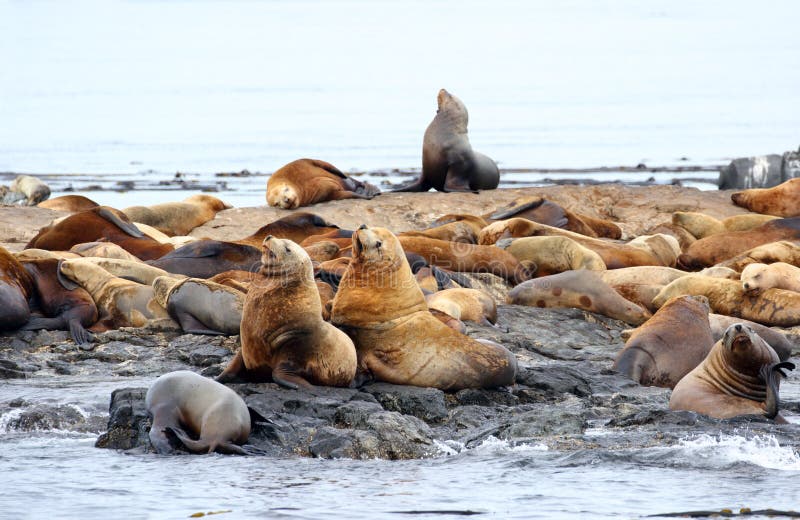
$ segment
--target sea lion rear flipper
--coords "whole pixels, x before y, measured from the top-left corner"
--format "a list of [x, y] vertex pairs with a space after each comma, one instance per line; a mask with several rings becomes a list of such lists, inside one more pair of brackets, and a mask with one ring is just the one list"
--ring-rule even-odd
[[31, 316], [30, 319], [18, 330], [59, 330], [64, 327], [64, 321], [60, 318], [50, 318], [39, 316]]
[[507, 206], [508, 207], [498, 209], [487, 217], [490, 219], [495, 220], [504, 220], [516, 215], [523, 211], [537, 208], [546, 200], [539, 196], [533, 197], [519, 204]]
[[74, 342], [78, 345], [84, 345], [89, 344], [95, 341], [95, 336], [84, 328], [79, 319], [71, 319], [68, 323], [70, 334]]
[[102, 206], [97, 212], [97, 215], [103, 218], [109, 222], [115, 225], [129, 235], [138, 238], [142, 238], [145, 236], [143, 232], [131, 222], [127, 218], [123, 219], [109, 207]]
[[780, 362], [775, 364], [763, 365], [760, 370], [760, 376], [764, 379], [766, 386], [765, 415], [768, 418], [773, 419], [778, 415], [779, 407], [779, 394], [778, 392], [780, 377], [786, 377], [786, 374], [780, 369], [784, 368], [790, 370], [794, 370], [795, 366], [792, 362]]
[[228, 441], [217, 444], [214, 450], [215, 451], [222, 454], [235, 455], [244, 455], [242, 456], [263, 454], [267, 453], [252, 446], [245, 447], [237, 445]]
[[313, 165], [322, 169], [332, 174], [340, 177], [346, 179], [350, 178], [349, 177], [332, 164], [325, 161], [320, 160], [316, 159], [308, 159]]
[[272, 378], [275, 383], [290, 389], [296, 390], [301, 387], [308, 388], [312, 388], [312, 385], [308, 381], [298, 374], [297, 367], [292, 362], [286, 361], [281, 361], [272, 371]]
[[191, 439], [184, 431], [179, 428], [173, 427], [165, 427], [164, 430], [168, 437], [172, 437], [176, 439], [189, 451], [193, 453], [209, 453], [211, 447], [208, 443], [201, 441]]
[[175, 318], [179, 323], [184, 332], [188, 334], [215, 335], [225, 335], [223, 332], [210, 329], [196, 318], [187, 312], [182, 310], [175, 311]]

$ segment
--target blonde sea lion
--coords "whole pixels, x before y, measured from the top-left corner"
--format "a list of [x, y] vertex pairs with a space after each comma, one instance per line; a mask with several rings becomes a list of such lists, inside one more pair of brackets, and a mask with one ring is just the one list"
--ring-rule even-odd
[[406, 231], [398, 234], [398, 236], [419, 236], [454, 242], [473, 244], [477, 244], [477, 234], [474, 230], [473, 226], [466, 222], [456, 221], [423, 230], [411, 231]]
[[495, 300], [483, 291], [467, 288], [453, 288], [436, 292], [425, 296], [428, 307], [445, 313], [460, 321], [470, 321], [482, 325], [494, 325], [497, 321], [497, 309]]
[[779, 217], [765, 215], [753, 214], [736, 215], [720, 220], [705, 214], [696, 212], [674, 212], [672, 218], [673, 224], [680, 226], [690, 232], [695, 238], [700, 239], [716, 234], [729, 231], [747, 231]]
[[18, 175], [12, 182], [9, 187], [11, 191], [22, 193], [27, 199], [27, 205], [31, 206], [39, 203], [45, 200], [50, 196], [51, 192], [50, 188], [42, 181], [36, 177], [28, 175]]
[[345, 174], [331, 164], [317, 159], [298, 159], [285, 165], [273, 173], [269, 178], [267, 184], [266, 200], [268, 205], [285, 209], [292, 209], [325, 201], [349, 199], [353, 198], [370, 199], [379, 194], [380, 190], [375, 186], [355, 179]]
[[423, 142], [422, 159], [422, 172], [418, 180], [394, 191], [412, 192], [427, 191], [431, 188], [441, 191], [472, 191], [498, 188], [499, 180], [499, 171], [495, 162], [486, 155], [476, 152], [471, 147], [468, 136], [468, 115], [467, 108], [460, 99], [441, 88], [437, 97], [438, 109], [436, 115], [425, 131]]
[[800, 268], [783, 262], [777, 262], [770, 264], [762, 264], [758, 263], [750, 264], [744, 268], [740, 277], [744, 291], [750, 293], [757, 293], [766, 289], [773, 288], [785, 289], [791, 291], [800, 292]]
[[614, 289], [604, 282], [596, 272], [587, 270], [578, 271], [568, 271], [527, 281], [516, 286], [508, 293], [508, 303], [545, 308], [576, 308], [598, 313], [631, 324], [639, 325], [652, 316], [648, 310], [620, 296]]
[[217, 213], [232, 206], [213, 196], [204, 194], [196, 194], [186, 198], [181, 202], [173, 202], [158, 204], [150, 206], [134, 206], [123, 209], [122, 212], [132, 221], [148, 225], [174, 236], [188, 235], [191, 230], [215, 218]]
[[261, 278], [251, 284], [244, 305], [241, 330], [241, 348], [217, 381], [228, 381], [240, 375], [250, 379], [269, 380], [290, 388], [313, 385], [349, 387], [356, 373], [357, 362], [355, 346], [347, 335], [322, 319], [322, 309], [319, 290], [314, 280], [311, 258], [299, 245], [290, 240], [268, 237], [264, 239]]
[[148, 390], [145, 399], [145, 406], [152, 419], [149, 438], [154, 450], [160, 454], [169, 454], [174, 452], [168, 435], [176, 437], [187, 450], [194, 453], [248, 454], [252, 452], [241, 446], [247, 442], [251, 429], [250, 413], [243, 399], [228, 387], [190, 371], [175, 371], [160, 376]]
[[142, 327], [154, 320], [164, 319], [172, 321], [167, 311], [156, 302], [153, 287], [137, 283], [114, 276], [101, 267], [83, 259], [63, 260], [60, 265], [61, 273], [91, 294], [100, 315], [98, 321], [89, 329], [97, 332], [124, 327]]
[[754, 212], [782, 217], [793, 217], [800, 216], [800, 178], [793, 178], [771, 188], [761, 189], [751, 189], [734, 193], [730, 196], [734, 204]]
[[467, 388], [488, 388], [514, 384], [517, 364], [514, 354], [498, 344], [474, 340], [451, 329], [431, 315], [422, 292], [417, 285], [399, 240], [387, 229], [362, 226], [353, 235], [353, 257], [334, 298], [331, 322], [344, 328], [353, 339], [357, 349], [360, 368], [379, 381], [435, 388], [451, 391]]
[[647, 229], [645, 232], [646, 235], [661, 234], [673, 236], [678, 242], [682, 251], [685, 251], [692, 243], [696, 242], [697, 238], [694, 235], [684, 228], [680, 226], [668, 223], [663, 223]]
[[100, 205], [86, 197], [79, 195], [65, 195], [46, 200], [45, 200], [37, 204], [37, 206], [58, 211], [66, 211], [72, 213], [88, 210], [99, 206]]
[[183, 275], [169, 273], [163, 270], [149, 265], [139, 261], [133, 261], [115, 258], [95, 257], [83, 257], [82, 261], [92, 263], [101, 267], [109, 273], [117, 277], [145, 285], [152, 285], [155, 279], [159, 277], [166, 276], [176, 279], [187, 278]]
[[436, 227], [445, 225], [454, 222], [460, 222], [469, 226], [475, 235], [477, 237], [482, 229], [487, 226], [489, 222], [479, 216], [468, 214], [446, 214], [433, 221], [429, 227], [429, 229]]
[[596, 271], [606, 271], [606, 266], [599, 254], [579, 244], [570, 238], [562, 236], [538, 236], [513, 239], [504, 239], [498, 242], [497, 246], [509, 252], [521, 262], [527, 269], [538, 277], [553, 274], [569, 270], [586, 269]]
[[672, 392], [669, 405], [671, 410], [687, 410], [722, 419], [743, 415], [763, 415], [780, 423], [785, 421], [778, 413], [779, 404], [778, 395], [780, 377], [785, 375], [780, 369], [794, 369], [794, 365], [787, 362], [780, 362], [774, 350], [750, 328], [740, 323], [729, 327], [721, 340], [714, 345], [704, 361], [678, 382]]
[[776, 262], [783, 262], [800, 267], [800, 243], [789, 241], [778, 241], [768, 243], [751, 249], [718, 264], [719, 267], [726, 267], [738, 272], [741, 272], [748, 265], [754, 263], [761, 263], [768, 264]]
[[682, 296], [671, 299], [665, 304], [645, 323], [633, 331], [624, 348], [618, 353], [612, 368], [642, 385], [672, 388], [687, 374], [703, 361], [715, 342], [708, 319], [709, 309], [708, 300], [702, 296]]
[[82, 257], [97, 257], [122, 260], [132, 262], [136, 262], [143, 263], [140, 259], [130, 253], [115, 243], [109, 242], [85, 242], [87, 243], [76, 244], [68, 251]]
[[237, 335], [240, 331], [245, 294], [235, 289], [203, 279], [193, 278], [183, 278], [179, 279], [169, 276], [159, 276], [152, 281], [156, 301], [165, 308], [171, 317], [180, 324], [184, 332], [194, 334], [219, 335]]
[[35, 248], [30, 248], [13, 254], [20, 262], [52, 258], [59, 259], [82, 258], [80, 254], [64, 251], [52, 251]]

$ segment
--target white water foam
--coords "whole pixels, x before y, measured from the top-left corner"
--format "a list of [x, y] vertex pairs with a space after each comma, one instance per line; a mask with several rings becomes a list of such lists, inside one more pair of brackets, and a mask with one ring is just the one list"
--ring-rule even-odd
[[24, 408], [15, 408], [1, 415], [0, 416], [0, 434], [5, 434], [9, 433], [9, 424], [10, 424], [21, 416], [24, 412]]
[[688, 452], [687, 456], [698, 459], [709, 459], [724, 465], [743, 462], [759, 466], [763, 468], [790, 471], [800, 471], [800, 453], [792, 447], [781, 446], [776, 438], [770, 435], [757, 435], [750, 438], [738, 435], [725, 435], [713, 436], [704, 434], [696, 437], [682, 439], [679, 443], [679, 447]]
[[443, 455], [448, 456], [456, 455], [467, 451], [471, 452], [492, 454], [513, 453], [521, 453], [537, 451], [548, 451], [549, 449], [545, 444], [513, 443], [508, 440], [499, 439], [493, 436], [489, 436], [476, 446], [469, 448], [463, 443], [453, 440], [439, 441], [435, 441], [435, 446], [440, 450]]

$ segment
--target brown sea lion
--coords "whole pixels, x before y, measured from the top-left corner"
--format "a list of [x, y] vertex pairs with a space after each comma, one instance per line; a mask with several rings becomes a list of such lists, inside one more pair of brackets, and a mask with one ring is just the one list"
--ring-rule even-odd
[[353, 339], [357, 349], [360, 368], [379, 381], [435, 388], [451, 391], [467, 388], [488, 388], [514, 384], [517, 364], [515, 356], [502, 346], [489, 342], [485, 343], [474, 340], [451, 329], [430, 314], [422, 292], [414, 281], [411, 269], [398, 239], [387, 229], [362, 226], [353, 234], [353, 258], [334, 298], [331, 322], [344, 328]]
[[88, 210], [100, 206], [97, 203], [86, 197], [79, 195], [64, 195], [43, 201], [37, 204], [37, 206], [49, 209], [74, 213]]
[[504, 239], [498, 242], [497, 246], [509, 252], [521, 262], [532, 273], [537, 277], [550, 275], [569, 270], [585, 269], [597, 271], [606, 271], [606, 266], [599, 254], [579, 244], [570, 238], [561, 236], [539, 236], [535, 237], [525, 237], [517, 239]]
[[349, 199], [353, 198], [370, 199], [380, 194], [380, 190], [371, 184], [357, 180], [345, 174], [331, 164], [317, 159], [298, 159], [287, 164], [280, 168], [269, 177], [267, 184], [266, 200], [268, 205], [285, 209], [292, 209], [325, 201]]
[[336, 244], [341, 249], [347, 249], [350, 245], [352, 235], [352, 231], [338, 229], [326, 233], [309, 236], [299, 243], [303, 248], [308, 248], [320, 242], [330, 242]]
[[326, 282], [319, 280], [314, 280], [319, 293], [323, 320], [329, 321], [331, 312], [333, 299], [335, 296], [336, 291], [332, 285]]
[[469, 321], [482, 325], [494, 325], [497, 321], [497, 308], [494, 299], [483, 291], [467, 288], [453, 288], [436, 292], [425, 296], [428, 307], [445, 313], [458, 320]]
[[441, 191], [472, 191], [497, 188], [499, 181], [499, 171], [495, 162], [486, 155], [476, 152], [471, 147], [468, 136], [468, 112], [462, 101], [442, 88], [437, 95], [438, 109], [436, 115], [425, 131], [423, 142], [422, 161], [422, 172], [419, 180], [395, 190], [407, 192], [427, 191], [431, 188]]
[[530, 196], [514, 200], [508, 205], [484, 216], [486, 219], [494, 221], [512, 218], [523, 218], [543, 224], [564, 229], [592, 237], [601, 237], [615, 239], [619, 239], [622, 234], [621, 229], [612, 222], [591, 217], [570, 211], [556, 203], [538, 196]]
[[309, 255], [313, 262], [323, 262], [335, 259], [340, 255], [340, 246], [335, 242], [328, 240], [324, 240], [322, 241], [313, 243], [303, 247]]
[[778, 355], [781, 362], [789, 359], [795, 346], [793, 342], [784, 334], [779, 331], [757, 323], [737, 317], [726, 316], [721, 314], [709, 313], [709, 323], [711, 327], [711, 331], [715, 342], [720, 340], [723, 336], [728, 327], [737, 323], [745, 324], [752, 329], [773, 348]]
[[97, 332], [124, 327], [142, 327], [154, 320], [172, 320], [166, 310], [155, 301], [155, 294], [152, 286], [137, 283], [114, 276], [101, 267], [84, 259], [62, 260], [60, 268], [62, 274], [82, 287], [91, 294], [100, 315], [99, 319], [90, 329]]
[[0, 313], [0, 331], [15, 330], [24, 325], [30, 319], [30, 310], [28, 302], [34, 295], [34, 287], [32, 278], [17, 258], [4, 248], [0, 246], [0, 299], [2, 306]]
[[754, 212], [782, 217], [795, 217], [800, 216], [800, 178], [793, 178], [771, 188], [746, 190], [732, 194], [731, 198], [734, 204]]
[[169, 454], [174, 452], [169, 436], [176, 437], [189, 452], [197, 453], [250, 454], [249, 450], [240, 446], [247, 442], [251, 429], [250, 413], [243, 399], [235, 392], [224, 385], [195, 373], [186, 370], [167, 373], [159, 377], [148, 390], [145, 399], [145, 406], [152, 419], [149, 439], [155, 451], [161, 454]]
[[96, 241], [102, 239], [118, 245], [139, 259], [146, 260], [158, 258], [174, 249], [170, 244], [162, 244], [146, 236], [123, 214], [117, 210], [106, 206], [98, 207], [71, 215], [56, 224], [43, 228], [25, 247], [63, 251], [68, 250], [77, 244]]
[[777, 355], [771, 347], [751, 329], [745, 325], [736, 324], [729, 327], [721, 340], [715, 344], [704, 361], [677, 383], [671, 394], [670, 410], [687, 410], [722, 419], [743, 415], [763, 415], [778, 422], [785, 422], [778, 412], [778, 394], [780, 377], [785, 375], [780, 369], [793, 369], [794, 365], [787, 362], [780, 362]]
[[84, 328], [90, 326], [98, 320], [98, 310], [92, 297], [87, 291], [68, 280], [64, 280], [59, 269], [60, 259], [43, 259], [24, 262], [22, 265], [31, 276], [35, 289], [37, 306], [44, 316], [33, 316], [22, 328], [26, 330], [68, 330], [76, 344], [83, 345], [92, 341], [92, 335]]
[[729, 231], [747, 231], [779, 217], [765, 215], [753, 214], [736, 215], [720, 220], [705, 214], [696, 212], [674, 212], [672, 218], [673, 224], [680, 226], [690, 232], [695, 238], [700, 239], [716, 234]]
[[785, 289], [791, 291], [800, 292], [800, 268], [783, 262], [777, 262], [770, 264], [764, 264], [756, 263], [746, 266], [742, 272], [740, 277], [744, 291], [750, 293], [757, 293], [766, 289], [773, 288]]
[[318, 215], [306, 212], [292, 212], [292, 213], [260, 228], [250, 235], [234, 242], [260, 248], [265, 237], [270, 235], [274, 237], [289, 239], [297, 243], [301, 243], [305, 239], [311, 236], [324, 234], [339, 229], [337, 225], [330, 223]]
[[397, 237], [404, 251], [420, 255], [430, 264], [450, 270], [461, 272], [489, 272], [505, 279], [511, 283], [516, 284], [530, 278], [530, 273], [513, 255], [499, 248], [492, 246], [485, 246], [451, 242], [424, 237], [401, 236]]
[[217, 213], [232, 206], [213, 196], [204, 194], [196, 194], [186, 198], [181, 202], [171, 202], [147, 206], [133, 206], [121, 210], [131, 221], [138, 222], [152, 226], [164, 232], [174, 236], [186, 235], [193, 229], [215, 218]]
[[784, 240], [800, 240], [800, 218], [786, 218], [773, 220], [747, 231], [735, 231], [719, 233], [699, 240], [691, 245], [678, 259], [679, 267], [689, 270], [694, 270], [718, 264], [739, 254], [764, 244]]
[[602, 280], [596, 272], [587, 270], [578, 271], [569, 271], [527, 281], [516, 286], [508, 293], [508, 303], [545, 308], [576, 308], [586, 310], [624, 321], [631, 324], [639, 325], [652, 316], [648, 310], [624, 298]]
[[290, 388], [307, 387], [312, 384], [345, 387], [351, 383], [356, 373], [357, 360], [354, 344], [347, 335], [322, 319], [320, 294], [314, 279], [311, 261], [306, 252], [294, 241], [267, 236], [264, 241], [261, 273], [263, 277], [252, 284], [245, 300], [241, 328], [241, 348], [217, 381], [227, 381], [239, 376], [255, 380], [270, 380]]
[[665, 286], [652, 302], [658, 308], [671, 298], [683, 295], [702, 295], [708, 298], [711, 308], [714, 312], [730, 316], [739, 317], [769, 326], [791, 327], [800, 324], [800, 293], [774, 288], [765, 290], [757, 294], [749, 294], [745, 292], [740, 281], [691, 274], [680, 278]]
[[683, 296], [671, 299], [665, 304], [648, 320], [634, 331], [615, 359], [613, 369], [623, 374], [644, 386], [657, 386], [671, 389], [687, 374], [702, 362], [714, 344], [708, 317], [709, 311], [708, 299], [701, 296]]
[[217, 274], [231, 270], [239, 270], [248, 271], [257, 269], [261, 258], [261, 252], [256, 248], [242, 244], [213, 240], [200, 240], [181, 247], [157, 259], [148, 261], [149, 265], [160, 268], [170, 273], [181, 274], [196, 278], [209, 278]]
[[743, 271], [746, 266], [753, 263], [761, 263], [768, 264], [776, 262], [783, 262], [800, 267], [800, 243], [789, 241], [777, 241], [758, 246], [745, 252], [717, 264], [720, 267], [726, 267], [738, 272]]
[[245, 296], [241, 291], [203, 279], [193, 278], [183, 278], [179, 279], [169, 276], [159, 276], [153, 280], [152, 284], [157, 302], [168, 311], [169, 315], [180, 324], [184, 332], [194, 334], [219, 335], [235, 335], [239, 334]]
[[11, 191], [22, 193], [27, 199], [27, 205], [31, 206], [39, 203], [49, 198], [51, 191], [49, 187], [42, 181], [36, 177], [28, 175], [18, 175], [12, 182], [9, 187]]
[[244, 293], [248, 293], [249, 286], [255, 279], [260, 277], [257, 271], [229, 270], [217, 274], [209, 278], [207, 280], [220, 284], [225, 285], [229, 287], [234, 288]]
[[482, 229], [490, 223], [483, 218], [479, 216], [468, 214], [446, 214], [433, 221], [429, 227], [429, 229], [436, 227], [445, 225], [454, 222], [460, 222], [469, 226], [477, 237]]
[[697, 240], [695, 236], [691, 234], [688, 230], [680, 226], [668, 223], [663, 223], [647, 229], [645, 232], [646, 235], [661, 234], [673, 236], [678, 242], [682, 251], [686, 251], [689, 246]]

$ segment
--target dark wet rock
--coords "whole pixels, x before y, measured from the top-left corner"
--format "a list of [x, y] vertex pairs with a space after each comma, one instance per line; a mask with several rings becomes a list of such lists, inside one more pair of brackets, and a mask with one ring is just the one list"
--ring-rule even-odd
[[47, 360], [47, 366], [53, 369], [56, 374], [63, 375], [69, 375], [73, 374], [72, 364], [57, 360]]
[[363, 387], [362, 391], [369, 393], [387, 410], [414, 416], [427, 422], [439, 422], [445, 419], [448, 414], [444, 393], [439, 389], [397, 385], [385, 383], [374, 383]]
[[0, 359], [0, 379], [19, 379], [28, 377], [28, 375], [39, 370], [41, 368], [37, 365], [16, 362], [8, 359]]
[[109, 411], [108, 430], [99, 437], [95, 447], [127, 450], [132, 448], [149, 446], [149, 438], [150, 420], [145, 407], [144, 400], [147, 390], [146, 388], [123, 388], [114, 391], [111, 396], [111, 402]]
[[519, 397], [513, 393], [501, 390], [479, 389], [465, 389], [455, 393], [452, 397], [455, 402], [461, 406], [467, 405], [488, 406], [502, 405], [503, 406], [514, 406], [520, 402]]
[[83, 432], [96, 432], [103, 428], [103, 418], [98, 415], [89, 415], [73, 405], [57, 405], [37, 404], [30, 407], [21, 409], [21, 413], [13, 415], [7, 420], [6, 427], [8, 431], [23, 431], [28, 432], [53, 430], [53, 429]]

